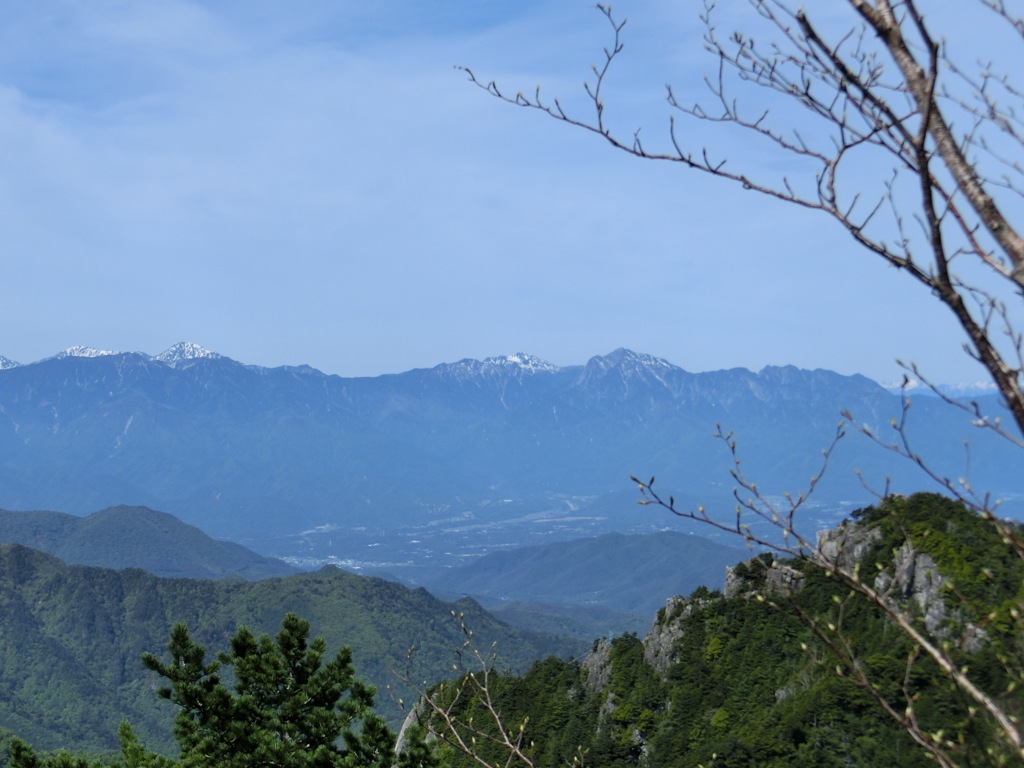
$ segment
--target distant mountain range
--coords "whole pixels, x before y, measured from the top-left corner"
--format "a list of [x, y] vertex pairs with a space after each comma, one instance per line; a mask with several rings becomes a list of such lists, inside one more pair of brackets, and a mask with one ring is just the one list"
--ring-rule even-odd
[[[184, 361], [201, 358], [208, 358], [215, 359], [223, 356], [191, 342], [179, 342], [158, 355], [150, 356], [151, 360], [167, 363], [172, 365]], [[121, 355], [121, 352], [97, 349], [89, 346], [77, 345], [63, 350], [52, 356], [45, 358], [39, 362], [55, 359], [62, 359], [70, 357], [79, 357], [88, 358]], [[0, 370], [20, 366], [21, 364], [4, 356], [0, 355]]]
[[[732, 511], [732, 462], [724, 443], [711, 437], [717, 424], [734, 431], [745, 471], [768, 495], [802, 491], [817, 470], [844, 408], [890, 440], [890, 420], [900, 417], [901, 399], [865, 377], [781, 367], [690, 373], [662, 359], [621, 349], [576, 366], [555, 366], [526, 354], [464, 361], [371, 378], [341, 378], [307, 367], [252, 367], [189, 344], [180, 344], [157, 356], [76, 348], [39, 362], [0, 369], [0, 507], [19, 510], [52, 509], [79, 514], [122, 504], [165, 510], [208, 533], [308, 565], [326, 561], [397, 574], [414, 565], [454, 562], [510, 545], [572, 539], [612, 530], [648, 532], [677, 522], [649, 508], [637, 508], [628, 475], [652, 476], [679, 501]], [[1024, 498], [1024, 474], [1013, 451], [938, 398], [917, 398], [908, 416], [912, 443], [939, 473], [958, 478], [969, 472], [973, 485], [1010, 499]], [[807, 513], [806, 526], [829, 526], [853, 506], [872, 501], [855, 470], [876, 487], [910, 492], [928, 485], [920, 470], [855, 434], [842, 441]], [[1000, 408], [991, 396], [981, 402], [994, 415]]]
[[954, 384], [941, 384], [931, 385], [915, 380], [908, 380], [904, 382], [896, 382], [882, 385], [890, 392], [894, 394], [904, 394], [912, 396], [940, 396], [959, 399], [968, 398], [974, 398], [995, 395], [999, 392], [994, 382], [988, 381], [965, 382]]

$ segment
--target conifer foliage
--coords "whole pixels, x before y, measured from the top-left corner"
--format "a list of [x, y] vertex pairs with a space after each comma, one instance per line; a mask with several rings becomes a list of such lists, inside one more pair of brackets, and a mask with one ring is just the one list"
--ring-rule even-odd
[[[122, 760], [114, 764], [119, 768], [258, 768], [262, 766], [283, 768], [386, 768], [396, 764], [395, 736], [373, 710], [374, 690], [356, 679], [349, 648], [342, 648], [333, 659], [325, 661], [326, 643], [320, 636], [309, 642], [310, 623], [289, 612], [275, 638], [265, 634], [258, 637], [242, 626], [230, 640], [230, 651], [218, 653], [216, 660], [207, 662], [205, 649], [193, 641], [185, 624], [174, 625], [168, 645], [169, 661], [145, 653], [142, 663], [167, 682], [156, 693], [178, 706], [173, 730], [181, 753], [176, 761], [143, 749], [127, 724], [121, 727]], [[12, 749], [13, 768], [91, 768], [99, 764], [62, 755], [41, 759], [24, 743], [16, 742]], [[416, 758], [403, 757], [397, 763], [405, 768], [427, 768], [431, 762], [429, 751], [415, 749]]]

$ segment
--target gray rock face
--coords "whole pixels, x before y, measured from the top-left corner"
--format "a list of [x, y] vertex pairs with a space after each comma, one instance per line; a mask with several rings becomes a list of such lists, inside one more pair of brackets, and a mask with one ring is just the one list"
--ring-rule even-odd
[[881, 537], [881, 531], [876, 527], [866, 527], [845, 522], [835, 529], [819, 531], [817, 535], [817, 549], [822, 557], [844, 569], [852, 571], [857, 564], [862, 562], [867, 553]]
[[739, 577], [736, 566], [729, 566], [726, 570], [726, 576], [724, 590], [725, 597], [734, 597], [741, 593], [747, 584], [746, 580]]
[[[768, 567], [761, 564], [758, 558], [754, 558], [741, 565], [750, 568], [764, 568], [764, 575], [767, 591], [781, 595], [788, 595], [799, 591], [803, 586], [804, 575], [798, 570], [786, 564], [773, 561]], [[748, 596], [754, 595], [758, 590], [752, 590], [748, 579], [740, 576], [740, 566], [729, 566], [726, 571], [725, 597]]]
[[876, 577], [874, 585], [876, 590], [897, 600], [910, 602], [921, 614], [928, 632], [935, 634], [950, 615], [946, 604], [942, 597], [942, 592], [946, 579], [940, 574], [933, 558], [928, 554], [917, 552], [909, 542], [905, 542], [896, 552], [892, 572], [883, 571]]
[[[910, 541], [905, 541], [893, 554], [893, 564], [875, 576], [873, 586], [876, 591], [895, 601], [906, 604], [921, 615], [928, 633], [935, 634], [951, 615], [941, 594], [947, 579], [939, 573], [936, 562], [930, 555], [916, 551]], [[821, 557], [835, 563], [844, 570], [851, 572], [859, 565], [865, 576], [874, 565], [865, 562], [865, 557], [881, 537], [881, 529], [845, 522], [835, 529], [818, 532], [817, 551]]]
[[[407, 714], [403, 721], [396, 738], [396, 743], [395, 751], [398, 755], [407, 748], [410, 728], [424, 724], [429, 722], [428, 709], [426, 704], [421, 697]], [[436, 733], [432, 728], [428, 729], [427, 740], [429, 742], [436, 740]]]
[[584, 659], [581, 665], [587, 674], [586, 686], [589, 691], [593, 692], [605, 690], [608, 685], [612, 671], [610, 658], [611, 644], [603, 639], [596, 643], [594, 648]]
[[804, 576], [802, 572], [786, 564], [773, 563], [766, 573], [766, 579], [769, 591], [785, 595], [792, 594], [799, 591], [803, 586]]
[[[884, 597], [907, 608], [920, 616], [928, 633], [934, 636], [948, 637], [951, 630], [950, 621], [959, 618], [950, 609], [942, 594], [948, 579], [940, 573], [933, 556], [917, 551], [909, 541], [904, 541], [902, 545], [892, 553], [892, 564], [876, 575], [872, 587]], [[864, 576], [874, 570], [874, 563], [865, 563], [865, 557], [882, 536], [879, 527], [866, 527], [845, 522], [836, 529], [819, 532], [817, 544], [819, 555], [851, 573], [859, 565]], [[960, 644], [965, 648], [977, 650], [984, 636], [984, 631], [973, 625], [961, 626]]]
[[602, 693], [604, 697], [604, 702], [601, 707], [598, 725], [599, 729], [607, 716], [614, 712], [616, 705], [616, 695], [608, 689], [612, 671], [611, 654], [611, 643], [604, 640], [600, 640], [582, 662], [582, 668], [586, 671], [587, 677], [585, 685], [588, 691], [592, 693]]
[[679, 619], [688, 617], [694, 609], [695, 605], [699, 607], [707, 603], [707, 599], [691, 601], [681, 596], [675, 596], [668, 599], [664, 608], [660, 610], [654, 623], [643, 642], [645, 661], [649, 664], [661, 675], [677, 660], [674, 651], [684, 634]]

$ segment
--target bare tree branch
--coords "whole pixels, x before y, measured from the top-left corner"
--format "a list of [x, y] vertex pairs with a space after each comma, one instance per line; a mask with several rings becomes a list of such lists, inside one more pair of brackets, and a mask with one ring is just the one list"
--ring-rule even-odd
[[[792, 9], [784, 0], [748, 0], [752, 25], [763, 25], [767, 38], [740, 30], [724, 35], [716, 27], [713, 0], [704, 0], [704, 45], [717, 62], [712, 75], [704, 79], [709, 103], [684, 104], [669, 85], [667, 150], [640, 140], [639, 129], [623, 138], [610, 129], [605, 94], [614, 62], [622, 54], [625, 20], [618, 21], [608, 6], [597, 5], [611, 27], [612, 41], [585, 92], [593, 110], [589, 118], [578, 117], [540, 94], [506, 96], [494, 82], [484, 82], [467, 68], [468, 79], [497, 98], [599, 136], [614, 148], [642, 159], [669, 162], [728, 181], [759, 194], [831, 217], [860, 247], [905, 273], [948, 308], [964, 335], [966, 352], [982, 365], [1003, 399], [1010, 421], [984, 413], [977, 404], [942, 398], [965, 411], [974, 425], [1024, 449], [1024, 334], [1014, 326], [1024, 308], [1024, 240], [1019, 219], [1024, 188], [1024, 88], [990, 62], [957, 60], [950, 42], [936, 32], [918, 0], [845, 0], [832, 8], [847, 12], [846, 25], [816, 24], [810, 11]], [[848, 587], [852, 596], [880, 610], [913, 644], [902, 691], [902, 706], [879, 693], [841, 631], [842, 605], [835, 627], [804, 616], [821, 641], [839, 661], [844, 674], [867, 689], [884, 711], [942, 766], [957, 766], [958, 746], [921, 728], [913, 704], [909, 675], [918, 658], [927, 659], [968, 699], [971, 712], [985, 713], [1016, 760], [1024, 758], [1024, 739], [1015, 714], [999, 694], [984, 690], [966, 669], [960, 668], [942, 642], [925, 631], [887, 589], [867, 580], [797, 532], [796, 518], [819, 481], [846, 426], [841, 422], [832, 443], [824, 450], [822, 466], [804, 492], [775, 505], [744, 475], [733, 434], [717, 430], [733, 457], [735, 517], [725, 521], [701, 507], [685, 511], [653, 489], [654, 480], [637, 480], [642, 502], [743, 538], [749, 547], [802, 558]], [[963, 476], [952, 480], [931, 468], [914, 449], [906, 424], [910, 401], [905, 397], [901, 417], [893, 422], [895, 441], [864, 427], [860, 430], [888, 451], [919, 466], [938, 485], [992, 522], [1008, 550], [1024, 559], [1024, 545], [1017, 527], [996, 518], [997, 501], [971, 485], [969, 447]], [[771, 169], [738, 167], [707, 146], [692, 146], [682, 125], [686, 121], [740, 129], [757, 145], [803, 170], [773, 177]], [[983, 23], [1024, 42], [1024, 18], [1005, 0], [977, 0], [958, 9], [968, 23]], [[887, 163], [874, 184], [849, 185], [847, 173], [865, 161]], [[1024, 607], [1019, 594], [1014, 605], [1016, 628], [1024, 639]], [[805, 118], [798, 124], [777, 105], [797, 106]], [[1024, 677], [1017, 662], [1008, 671], [1016, 682]], [[914, 365], [907, 367], [917, 380], [924, 380]], [[748, 96], [764, 95], [765, 104]]]

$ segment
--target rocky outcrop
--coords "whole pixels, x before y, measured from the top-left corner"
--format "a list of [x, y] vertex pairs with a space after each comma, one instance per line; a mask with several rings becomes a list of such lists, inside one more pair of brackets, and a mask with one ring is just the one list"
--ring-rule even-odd
[[752, 596], [761, 592], [778, 595], [790, 595], [800, 591], [803, 587], [804, 575], [801, 571], [787, 564], [772, 560], [767, 562], [759, 556], [726, 569], [725, 597]]
[[611, 643], [605, 640], [598, 640], [591, 651], [584, 659], [581, 666], [586, 673], [585, 688], [591, 693], [602, 693], [604, 701], [600, 709], [598, 726], [600, 730], [604, 725], [605, 721], [616, 709], [616, 695], [609, 688], [612, 672], [611, 652], [612, 648]]
[[660, 676], [676, 661], [673, 649], [683, 636], [683, 631], [678, 622], [672, 621], [676, 616], [689, 615], [693, 609], [686, 597], [670, 597], [664, 608], [658, 610], [652, 626], [643, 641], [643, 658]]
[[681, 596], [675, 596], [668, 599], [665, 606], [659, 610], [653, 625], [643, 641], [645, 661], [661, 675], [676, 661], [674, 650], [684, 634], [679, 619], [688, 617], [694, 609], [695, 605], [699, 607], [707, 603], [706, 599], [689, 600]]
[[[933, 556], [916, 550], [909, 540], [882, 560], [891, 563], [875, 575], [871, 584], [876, 591], [907, 607], [920, 617], [929, 633], [938, 635], [955, 618], [943, 596], [946, 579], [940, 572]], [[772, 559], [770, 555], [763, 554], [726, 569], [724, 597], [751, 597], [758, 594], [785, 596], [795, 594], [803, 588], [805, 576], [802, 570], [788, 563]], [[882, 533], [878, 526], [846, 521], [834, 529], [818, 532], [815, 556], [827, 561], [852, 574], [859, 566], [867, 579], [876, 572], [874, 563], [867, 563], [866, 559], [881, 541]], [[674, 597], [668, 600], [644, 641], [645, 660], [662, 675], [676, 660], [674, 651], [684, 634], [679, 618], [689, 616], [700, 602]], [[962, 642], [966, 648], [979, 644], [981, 633], [976, 628], [967, 627]]]
[[[876, 591], [898, 602], [906, 604], [921, 616], [928, 632], [934, 634], [951, 617], [942, 593], [946, 578], [940, 573], [933, 557], [914, 548], [910, 541], [904, 541], [900, 547], [892, 552], [892, 564], [877, 574], [872, 585]], [[853, 573], [859, 565], [864, 573], [869, 573], [865, 558], [883, 536], [879, 527], [860, 525], [845, 522], [835, 529], [819, 532], [817, 539], [818, 555], [848, 572]]]
[[[931, 555], [917, 550], [910, 541], [904, 541], [891, 555], [891, 564], [878, 572], [871, 586], [880, 594], [906, 606], [921, 618], [927, 631], [934, 636], [948, 634], [950, 619], [956, 619], [943, 596], [947, 578], [940, 573], [935, 560]], [[874, 562], [869, 572], [866, 557], [883, 536], [879, 527], [853, 524], [845, 522], [835, 529], [819, 532], [817, 542], [818, 554], [848, 572], [853, 573], [858, 565], [864, 574], [874, 571]], [[976, 650], [983, 634], [976, 626], [963, 626], [962, 647]]]
[[901, 601], [909, 602], [921, 614], [927, 630], [934, 634], [949, 617], [948, 606], [941, 596], [946, 579], [939, 572], [935, 561], [930, 555], [916, 551], [910, 542], [906, 542], [895, 552], [892, 570], [881, 571], [875, 579], [874, 588], [879, 592]]
[[430, 717], [427, 704], [421, 697], [405, 716], [396, 738], [395, 755], [401, 754], [407, 748], [410, 728], [417, 726], [428, 725], [426, 739], [430, 741], [436, 740], [436, 734], [429, 724]]
[[[892, 551], [879, 552], [884, 533], [879, 525], [862, 522], [845, 522], [834, 529], [819, 532], [811, 560], [828, 561], [851, 575], [859, 569], [863, 579], [880, 594], [919, 617], [929, 634], [950, 639], [957, 633], [956, 640], [965, 650], [977, 650], [986, 636], [982, 629], [963, 622], [962, 618], [946, 600], [946, 578], [939, 570], [934, 557], [917, 549], [908, 540]], [[793, 561], [778, 561], [768, 554], [762, 554], [726, 569], [724, 597], [788, 596], [800, 593], [814, 566]], [[686, 619], [711, 602], [722, 598], [706, 591], [691, 598], [672, 596], [659, 611], [651, 628], [643, 640], [644, 660], [661, 676], [678, 661], [686, 640]], [[601, 640], [583, 662], [587, 677], [587, 688], [592, 691], [605, 690], [611, 672], [610, 643]]]
[[852, 571], [858, 563], [862, 562], [867, 554], [881, 538], [881, 531], [876, 527], [870, 527], [854, 524], [844, 521], [835, 529], [819, 531], [817, 535], [817, 551], [827, 561], [834, 562], [842, 569]]
[[797, 592], [803, 587], [804, 575], [801, 571], [788, 565], [775, 562], [766, 572], [766, 582], [769, 593], [787, 595]]
[[598, 640], [592, 650], [585, 657], [581, 665], [587, 676], [586, 685], [588, 691], [593, 692], [605, 690], [608, 685], [612, 671], [610, 654], [611, 650], [611, 644], [604, 640]]

